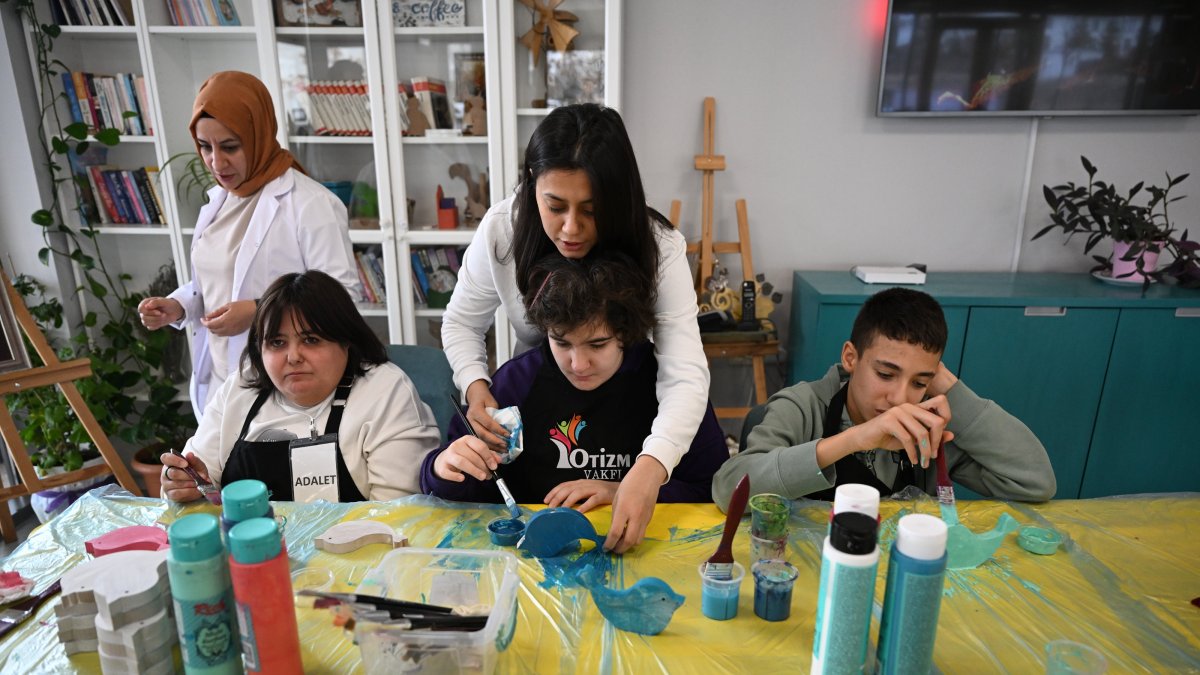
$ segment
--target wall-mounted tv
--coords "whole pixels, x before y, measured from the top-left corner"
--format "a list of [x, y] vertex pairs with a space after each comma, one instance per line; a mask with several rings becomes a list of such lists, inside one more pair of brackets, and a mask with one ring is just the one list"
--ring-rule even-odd
[[882, 116], [972, 116], [1003, 115], [1014, 116], [1200, 114], [1200, 0], [891, 0], [883, 52], [878, 110]]

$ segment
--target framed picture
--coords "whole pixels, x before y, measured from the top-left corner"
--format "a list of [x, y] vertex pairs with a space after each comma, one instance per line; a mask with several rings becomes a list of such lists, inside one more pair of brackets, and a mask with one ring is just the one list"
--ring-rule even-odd
[[604, 52], [587, 50], [559, 52], [551, 49], [545, 56], [547, 61], [547, 104], [551, 107], [581, 103], [595, 103], [602, 104], [604, 100]]
[[363, 23], [360, 0], [274, 0], [275, 20], [278, 27], [362, 27]]
[[9, 301], [7, 289], [0, 286], [0, 373], [22, 370], [27, 369], [31, 366], [17, 322], [14, 310]]
[[454, 99], [458, 102], [463, 102], [470, 96], [486, 97], [485, 91], [486, 75], [484, 54], [480, 52], [459, 52], [453, 54], [453, 65], [451, 86], [454, 93]]
[[391, 3], [394, 23], [395, 27], [461, 27], [465, 25], [465, 0], [395, 0]]

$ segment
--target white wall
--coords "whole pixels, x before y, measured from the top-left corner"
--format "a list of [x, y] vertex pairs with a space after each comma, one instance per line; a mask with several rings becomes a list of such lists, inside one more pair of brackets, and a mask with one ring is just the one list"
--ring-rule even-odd
[[54, 270], [42, 264], [37, 257], [38, 250], [44, 246], [41, 229], [31, 222], [31, 215], [43, 205], [37, 174], [42, 171], [39, 165], [35, 171], [35, 146], [30, 145], [36, 137], [24, 131], [36, 122], [32, 77], [20, 21], [10, 3], [0, 4], [0, 125], [7, 132], [4, 144], [4, 159], [0, 163], [0, 258], [5, 269], [12, 275], [24, 273], [36, 278], [47, 286], [49, 295], [62, 297], [60, 289], [70, 287], [69, 282], [60, 283]]
[[[962, 119], [877, 118], [874, 114], [886, 0], [761, 0], [739, 3], [676, 0], [625, 0], [623, 109], [651, 204], [666, 212], [672, 198], [683, 199], [685, 231], [698, 238], [702, 175], [693, 169], [693, 156], [702, 153], [702, 102], [705, 95], [717, 98], [716, 153], [726, 155], [727, 171], [717, 173], [715, 207], [719, 239], [736, 238], [735, 199], [747, 198], [756, 268], [787, 293], [779, 318], [785, 331], [793, 269], [840, 270], [856, 264], [927, 263], [931, 271], [1008, 271], [1013, 260], [1031, 120], [1020, 118]], [[1178, 192], [1192, 195], [1172, 209], [1175, 219], [1200, 234], [1200, 117], [1105, 117], [1040, 119], [1019, 268], [1024, 271], [1086, 271], [1091, 264], [1078, 241], [1065, 248], [1054, 234], [1032, 243], [1026, 240], [1049, 221], [1040, 186], [1087, 179], [1077, 159], [1084, 153], [1101, 168], [1101, 175], [1128, 187], [1138, 180], [1163, 183], [1163, 172], [1196, 174]]]

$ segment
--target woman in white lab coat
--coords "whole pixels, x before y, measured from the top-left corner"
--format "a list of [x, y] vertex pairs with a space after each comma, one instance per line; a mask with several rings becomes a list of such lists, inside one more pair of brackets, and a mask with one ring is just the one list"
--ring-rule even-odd
[[208, 192], [209, 200], [198, 215], [191, 247], [191, 281], [164, 298], [154, 297], [143, 300], [138, 307], [143, 325], [152, 330], [168, 325], [179, 328], [189, 323], [196, 333], [192, 346], [193, 371], [189, 394], [198, 420], [207, 402], [237, 367], [258, 297], [275, 279], [286, 273], [318, 269], [340, 281], [355, 299], [361, 296], [349, 235], [346, 208], [330, 190], [308, 177], [295, 158], [278, 144], [276, 119], [270, 94], [256, 77], [243, 72], [225, 71], [214, 74], [202, 86], [195, 101], [189, 128], [199, 154], [218, 184]]

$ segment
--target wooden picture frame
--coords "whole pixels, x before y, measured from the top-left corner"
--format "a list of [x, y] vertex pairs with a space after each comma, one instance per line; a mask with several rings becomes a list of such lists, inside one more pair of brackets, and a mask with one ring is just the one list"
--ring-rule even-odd
[[361, 4], [361, 0], [274, 0], [274, 13], [276, 25], [280, 27], [363, 27], [363, 22]]
[[0, 373], [4, 373], [29, 369], [31, 365], [16, 318], [15, 312], [5, 292], [0, 288]]

